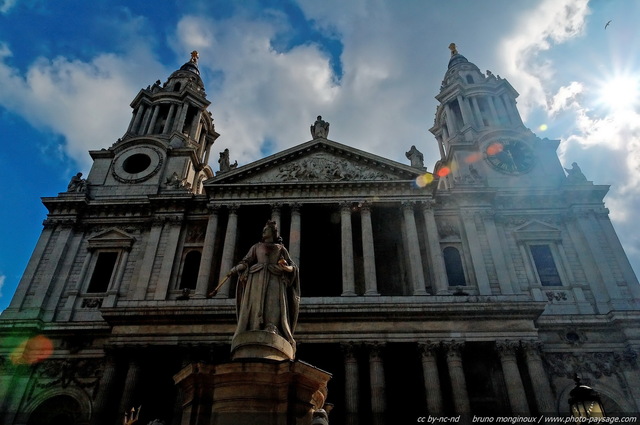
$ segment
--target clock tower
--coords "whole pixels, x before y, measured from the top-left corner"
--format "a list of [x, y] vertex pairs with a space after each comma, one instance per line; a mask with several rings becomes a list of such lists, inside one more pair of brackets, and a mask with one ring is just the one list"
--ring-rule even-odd
[[518, 94], [508, 81], [488, 71], [482, 73], [477, 66], [458, 53], [454, 43], [449, 46], [451, 55], [440, 91], [436, 98], [440, 103], [437, 109], [434, 125], [430, 130], [436, 136], [441, 156], [438, 173], [441, 177], [440, 188], [448, 188], [476, 186], [501, 187], [536, 187], [555, 186], [564, 180], [565, 176], [555, 151], [559, 144], [558, 140], [540, 139], [524, 125], [516, 106]]
[[198, 66], [198, 54], [195, 50], [191, 55], [191, 59], [176, 71], [163, 84], [159, 80], [139, 92], [132, 102], [133, 114], [126, 133], [109, 148], [90, 152], [94, 162], [87, 180], [89, 195], [93, 198], [102, 198], [115, 195], [132, 196], [156, 195], [166, 192], [187, 192], [198, 194], [202, 193], [202, 181], [214, 175], [208, 163], [211, 147], [219, 135], [215, 130], [211, 114], [206, 110], [209, 105]]

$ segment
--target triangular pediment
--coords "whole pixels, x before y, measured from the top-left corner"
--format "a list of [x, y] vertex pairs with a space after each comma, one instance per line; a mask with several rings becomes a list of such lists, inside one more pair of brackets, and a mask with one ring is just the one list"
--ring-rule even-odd
[[536, 220], [532, 220], [523, 224], [515, 229], [516, 232], [529, 232], [550, 231], [558, 231], [561, 230], [549, 224]]
[[531, 220], [517, 227], [514, 231], [517, 240], [524, 241], [546, 240], [547, 241], [557, 240], [561, 239], [561, 230], [554, 226], [544, 222], [536, 220]]
[[121, 230], [116, 228], [112, 228], [101, 232], [93, 236], [88, 239], [89, 249], [108, 248], [113, 248], [117, 249], [122, 248], [128, 249], [132, 246], [136, 239], [132, 236]]
[[418, 176], [425, 173], [425, 171], [326, 139], [316, 139], [238, 168], [223, 173], [219, 173], [214, 177], [206, 181], [204, 185], [235, 184], [281, 183], [306, 182], [304, 183], [371, 181], [389, 181], [412, 180]]

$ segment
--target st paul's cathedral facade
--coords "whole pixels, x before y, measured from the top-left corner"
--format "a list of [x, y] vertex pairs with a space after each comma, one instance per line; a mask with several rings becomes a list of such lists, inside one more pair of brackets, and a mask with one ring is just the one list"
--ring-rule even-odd
[[276, 222], [280, 240], [299, 269], [300, 288], [299, 313], [295, 330], [296, 358], [330, 373], [327, 401], [334, 406], [328, 417], [331, 424], [363, 424], [408, 413], [415, 416], [499, 415], [569, 415], [568, 394], [575, 387], [574, 376], [599, 392], [609, 415], [640, 412], [640, 286], [602, 203], [609, 187], [589, 181], [577, 164], [563, 168], [556, 152], [560, 141], [539, 138], [523, 124], [516, 106], [517, 91], [506, 80], [481, 70], [453, 48], [439, 94], [432, 132], [441, 155], [427, 164], [417, 147], [401, 146], [408, 162], [396, 162], [330, 139], [329, 117], [310, 119], [312, 139], [249, 164], [230, 163], [229, 151], [221, 152], [216, 172], [208, 164], [218, 138], [195, 55], [163, 83], [159, 81], [138, 93], [131, 104], [133, 117], [121, 140], [89, 153], [94, 161], [88, 177], [74, 176], [66, 191], [42, 200], [48, 211], [42, 233], [9, 308], [0, 315], [0, 422], [5, 425], [122, 424], [122, 413], [141, 405], [141, 424], [157, 419], [168, 425], [183, 424], [183, 390], [174, 384], [174, 376], [187, 365], [228, 363], [231, 340], [236, 324], [236, 276], [226, 276], [259, 238], [266, 220]]

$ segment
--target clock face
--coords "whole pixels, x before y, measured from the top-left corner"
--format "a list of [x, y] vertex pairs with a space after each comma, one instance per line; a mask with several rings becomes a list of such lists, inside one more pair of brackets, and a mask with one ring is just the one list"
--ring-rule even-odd
[[525, 173], [531, 170], [534, 164], [535, 160], [532, 149], [526, 143], [516, 140], [502, 140], [490, 143], [485, 150], [486, 160], [497, 170], [506, 174], [520, 174]]

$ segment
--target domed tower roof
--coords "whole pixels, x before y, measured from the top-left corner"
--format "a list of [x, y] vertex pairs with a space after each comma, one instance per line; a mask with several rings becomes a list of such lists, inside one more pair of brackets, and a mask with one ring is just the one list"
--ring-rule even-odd
[[474, 64], [468, 61], [466, 57], [458, 53], [455, 43], [450, 43], [449, 48], [451, 51], [451, 57], [448, 64], [448, 68], [443, 81], [443, 88], [452, 84], [464, 74], [465, 76], [471, 74], [475, 77], [475, 81], [478, 81], [478, 77], [483, 77], [478, 67]]
[[204, 91], [204, 85], [200, 76], [200, 72], [198, 66], [198, 60], [199, 56], [197, 51], [192, 51], [190, 60], [181, 66], [180, 69], [171, 74], [167, 82], [166, 87], [170, 90], [174, 90], [177, 84], [178, 89], [177, 91], [183, 88], [190, 86], [194, 88], [198, 91]]

